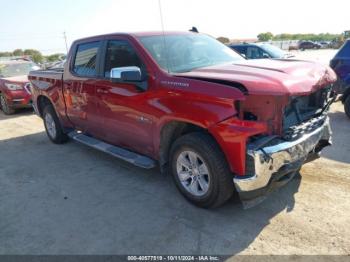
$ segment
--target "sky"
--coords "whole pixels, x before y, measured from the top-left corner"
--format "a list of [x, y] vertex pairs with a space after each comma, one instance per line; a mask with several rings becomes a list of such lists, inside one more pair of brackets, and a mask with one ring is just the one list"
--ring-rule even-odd
[[215, 37], [224, 36], [231, 39], [246, 38], [255, 38], [259, 33], [269, 31], [274, 34], [285, 33], [340, 33], [346, 30], [350, 30], [350, 21], [349, 16], [350, 0], [253, 0], [116, 0], [0, 0], [0, 51], [12, 51], [17, 48], [25, 49], [30, 48], [39, 50], [44, 54], [62, 52], [66, 50], [63, 32], [67, 34], [68, 46], [76, 39], [93, 35], [115, 32], [156, 31], [162, 30], [160, 8], [162, 12], [164, 30], [184, 31], [196, 26], [200, 32], [206, 33]]

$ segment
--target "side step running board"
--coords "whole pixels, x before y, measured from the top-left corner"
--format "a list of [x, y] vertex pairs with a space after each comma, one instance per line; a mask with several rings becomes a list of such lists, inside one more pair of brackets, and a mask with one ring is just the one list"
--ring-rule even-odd
[[113, 156], [135, 165], [142, 168], [150, 169], [156, 166], [156, 162], [152, 159], [147, 157], [127, 150], [120, 147], [114, 146], [89, 136], [73, 131], [68, 134], [69, 137], [81, 143], [91, 147], [109, 154]]

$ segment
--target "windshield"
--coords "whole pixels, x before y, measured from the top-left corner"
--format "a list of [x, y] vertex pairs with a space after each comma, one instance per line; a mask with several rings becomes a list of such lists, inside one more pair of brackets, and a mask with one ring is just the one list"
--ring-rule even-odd
[[140, 37], [140, 40], [143, 45], [150, 53], [160, 67], [171, 73], [187, 72], [199, 68], [232, 62], [243, 59], [242, 57], [228, 47], [216, 40], [206, 35], [198, 34], [184, 34], [182, 35], [168, 35]]
[[11, 77], [24, 75], [28, 75], [30, 71], [40, 69], [36, 64], [32, 63], [11, 63], [7, 64], [0, 64], [0, 77]]
[[285, 56], [286, 52], [275, 46], [268, 44], [264, 44], [260, 46], [262, 47], [261, 48], [265, 50], [266, 52], [270, 54], [272, 58], [283, 58], [281, 57]]

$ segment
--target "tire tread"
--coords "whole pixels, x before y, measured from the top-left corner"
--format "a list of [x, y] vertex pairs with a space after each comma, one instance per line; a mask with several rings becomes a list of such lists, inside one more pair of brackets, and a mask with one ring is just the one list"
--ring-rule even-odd
[[56, 130], [56, 138], [53, 138], [48, 134], [45, 122], [45, 120], [44, 121], [45, 128], [48, 136], [51, 141], [56, 144], [62, 144], [68, 141], [68, 136], [64, 133], [57, 115], [54, 108], [51, 104], [47, 104], [44, 108], [43, 113], [43, 119], [45, 119], [45, 118], [45, 114], [50, 113], [53, 118], [55, 122]]

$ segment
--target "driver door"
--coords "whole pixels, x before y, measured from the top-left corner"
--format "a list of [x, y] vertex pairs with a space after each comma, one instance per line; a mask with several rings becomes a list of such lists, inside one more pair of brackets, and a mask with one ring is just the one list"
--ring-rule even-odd
[[99, 113], [103, 119], [104, 139], [106, 142], [133, 150], [146, 155], [153, 154], [152, 128], [153, 124], [153, 116], [146, 113], [150, 111], [147, 101], [149, 94], [148, 90], [141, 90], [132, 83], [122, 83], [111, 82], [110, 73], [113, 68], [128, 67], [136, 67], [140, 68], [142, 73], [147, 75], [146, 68], [135, 49], [128, 40], [119, 38], [108, 40], [105, 45], [105, 58], [102, 66], [104, 75], [103, 79], [98, 80], [96, 84], [96, 93], [99, 103]]

